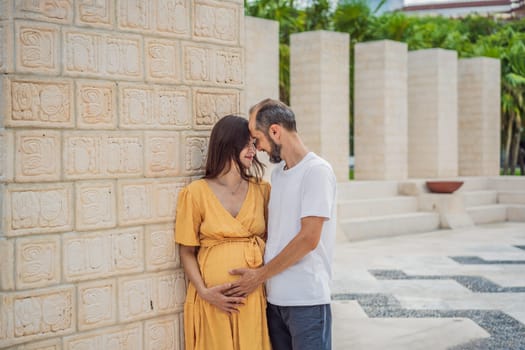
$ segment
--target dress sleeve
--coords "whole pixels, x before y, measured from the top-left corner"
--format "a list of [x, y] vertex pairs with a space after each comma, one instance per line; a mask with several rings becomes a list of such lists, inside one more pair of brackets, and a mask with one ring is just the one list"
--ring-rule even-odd
[[175, 229], [175, 241], [180, 244], [188, 246], [200, 246], [199, 234], [201, 222], [201, 218], [197, 203], [195, 201], [188, 188], [185, 188], [180, 191], [178, 198], [176, 210]]

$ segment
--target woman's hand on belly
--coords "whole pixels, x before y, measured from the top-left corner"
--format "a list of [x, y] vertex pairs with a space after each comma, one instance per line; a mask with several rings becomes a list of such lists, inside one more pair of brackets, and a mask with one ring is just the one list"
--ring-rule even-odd
[[245, 299], [244, 297], [238, 297], [226, 296], [225, 294], [230, 287], [231, 289], [231, 283], [226, 283], [214, 286], [209, 288], [205, 288], [198, 292], [200, 297], [204, 300], [213, 305], [222, 311], [228, 313], [239, 313], [238, 308], [243, 305], [244, 305]]

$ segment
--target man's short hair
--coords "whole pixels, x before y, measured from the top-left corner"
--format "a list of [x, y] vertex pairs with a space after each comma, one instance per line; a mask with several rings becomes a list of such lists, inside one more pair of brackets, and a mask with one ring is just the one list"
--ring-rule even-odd
[[266, 134], [272, 124], [279, 124], [287, 130], [297, 132], [296, 125], [295, 116], [291, 108], [284, 103], [280, 101], [268, 98], [258, 103], [250, 108], [250, 114], [255, 113], [256, 128]]

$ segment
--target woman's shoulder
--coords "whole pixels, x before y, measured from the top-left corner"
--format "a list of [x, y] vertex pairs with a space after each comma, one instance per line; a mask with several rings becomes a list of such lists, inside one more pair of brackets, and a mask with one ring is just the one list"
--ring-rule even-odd
[[182, 191], [186, 191], [190, 193], [192, 195], [197, 195], [205, 191], [206, 187], [208, 186], [205, 179], [198, 179], [185, 186]]
[[262, 179], [258, 181], [254, 179], [251, 180], [251, 181], [253, 185], [260, 189], [261, 191], [265, 192], [270, 191], [271, 187], [270, 183]]

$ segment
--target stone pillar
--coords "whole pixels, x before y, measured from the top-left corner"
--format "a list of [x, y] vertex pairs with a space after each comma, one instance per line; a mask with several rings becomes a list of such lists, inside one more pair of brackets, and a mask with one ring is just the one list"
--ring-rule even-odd
[[458, 72], [459, 96], [459, 175], [464, 176], [499, 176], [500, 162], [500, 145], [501, 111], [500, 60], [482, 57], [459, 60]]
[[359, 180], [401, 180], [407, 178], [407, 44], [385, 40], [357, 44], [355, 48], [354, 83], [354, 139], [355, 161], [355, 178]]
[[173, 237], [175, 207], [179, 190], [193, 178], [202, 175], [210, 130], [221, 115], [241, 112], [241, 95], [244, 85], [244, 50], [242, 44], [243, 5], [239, 0], [166, 2], [160, 0], [98, 1], [8, 1], [0, 3], [0, 349], [10, 348], [53, 349], [110, 349], [117, 343], [138, 349], [182, 348], [183, 305], [186, 291], [186, 281]]
[[298, 126], [298, 130], [307, 147], [327, 160], [332, 166], [338, 181], [343, 182], [348, 181], [349, 174], [349, 34], [324, 31], [315, 31], [295, 34], [291, 35], [291, 57], [290, 61], [291, 99], [290, 104], [296, 115]]
[[[242, 111], [248, 113], [249, 108], [265, 98], [279, 99], [279, 23], [275, 21], [246, 16], [245, 19], [245, 82], [245, 101], [246, 111]], [[266, 166], [264, 178], [269, 181], [271, 172], [274, 166], [269, 160], [268, 155], [264, 152], [258, 152], [257, 156]]]
[[457, 82], [457, 55], [455, 51], [439, 49], [428, 49], [409, 52], [408, 57], [408, 173], [410, 178], [425, 178], [456, 177], [458, 173], [458, 140], [457, 127], [458, 123], [457, 114], [458, 107]]

